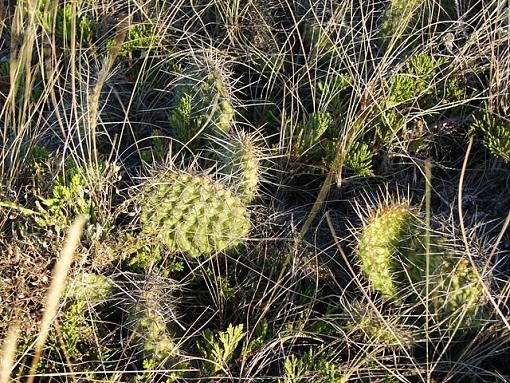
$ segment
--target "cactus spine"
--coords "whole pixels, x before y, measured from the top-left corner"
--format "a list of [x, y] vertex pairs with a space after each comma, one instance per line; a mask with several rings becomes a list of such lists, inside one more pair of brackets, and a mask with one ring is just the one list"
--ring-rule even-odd
[[191, 175], [181, 171], [172, 171], [151, 181], [145, 189], [141, 216], [142, 232], [151, 239], [159, 240], [169, 250], [175, 252], [179, 251], [194, 257], [216, 253], [237, 245], [248, 233], [251, 226], [248, 212], [244, 203], [221, 184], [215, 182], [207, 175]]

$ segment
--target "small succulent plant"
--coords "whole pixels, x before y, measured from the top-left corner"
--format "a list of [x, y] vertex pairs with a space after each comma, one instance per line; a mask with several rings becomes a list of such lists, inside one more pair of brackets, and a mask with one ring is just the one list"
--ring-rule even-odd
[[169, 250], [175, 252], [182, 252], [194, 257], [216, 253], [237, 245], [248, 233], [251, 227], [248, 210], [242, 200], [227, 189], [224, 185], [214, 181], [209, 175], [193, 175], [180, 171], [171, 171], [150, 181], [143, 192], [143, 205], [140, 219], [143, 233], [150, 238], [158, 240]]

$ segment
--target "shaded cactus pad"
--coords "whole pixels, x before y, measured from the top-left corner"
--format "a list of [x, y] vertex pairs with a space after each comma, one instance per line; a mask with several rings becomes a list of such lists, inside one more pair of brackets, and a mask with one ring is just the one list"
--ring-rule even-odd
[[248, 212], [244, 204], [221, 184], [214, 182], [210, 177], [203, 175], [193, 175], [176, 171], [151, 181], [145, 189], [141, 217], [141, 222], [144, 234], [159, 241], [171, 251], [182, 252], [194, 257], [215, 253], [237, 245], [247, 236], [251, 226]]

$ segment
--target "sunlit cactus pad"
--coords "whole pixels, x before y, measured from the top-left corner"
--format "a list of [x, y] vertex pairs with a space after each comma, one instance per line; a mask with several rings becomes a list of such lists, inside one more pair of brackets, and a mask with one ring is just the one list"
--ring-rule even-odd
[[[484, 296], [483, 286], [469, 260], [456, 256], [452, 248], [446, 244], [446, 238], [436, 233], [429, 234], [428, 269], [427, 275], [427, 261], [426, 228], [419, 212], [407, 203], [390, 203], [371, 209], [359, 234], [357, 250], [363, 272], [371, 284], [372, 289], [380, 293], [386, 301], [402, 302], [406, 300], [413, 303], [428, 306], [429, 313], [439, 321], [454, 322], [459, 318], [458, 324], [459, 328], [474, 327], [479, 321], [479, 315]], [[425, 313], [425, 307], [421, 307]]]
[[224, 151], [229, 153], [226, 155], [222, 155], [221, 161], [226, 163], [225, 172], [234, 178], [236, 192], [245, 203], [249, 203], [255, 198], [259, 184], [260, 178], [260, 150], [257, 146], [253, 136], [244, 132], [240, 132], [232, 137], [227, 136], [225, 140], [228, 144]]
[[221, 184], [215, 182], [207, 175], [191, 175], [183, 172], [175, 171], [150, 181], [145, 189], [141, 217], [141, 222], [144, 234], [160, 242], [171, 251], [185, 253], [193, 257], [219, 252], [238, 245], [247, 235], [251, 227], [248, 210], [239, 198], [235, 196]]
[[394, 279], [399, 267], [399, 262], [397, 254], [399, 248], [404, 241], [410, 238], [410, 234], [413, 230], [416, 223], [416, 219], [407, 203], [398, 205], [377, 210], [373, 212], [367, 223], [362, 229], [359, 235], [359, 240], [357, 252], [361, 261], [364, 273], [370, 281], [374, 290], [380, 292], [384, 298], [389, 299], [396, 297], [397, 293], [397, 285]]

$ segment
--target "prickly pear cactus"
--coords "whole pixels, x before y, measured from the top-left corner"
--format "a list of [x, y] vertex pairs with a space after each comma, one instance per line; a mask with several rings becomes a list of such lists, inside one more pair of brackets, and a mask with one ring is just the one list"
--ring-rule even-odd
[[470, 261], [464, 258], [458, 259], [445, 256], [438, 270], [431, 278], [431, 292], [429, 298], [434, 312], [439, 314], [439, 319], [444, 320], [462, 329], [469, 327], [473, 328], [480, 324], [481, 304], [484, 300], [484, 290], [481, 282], [474, 271]]
[[149, 280], [142, 281], [142, 286], [137, 286], [131, 289], [136, 301], [129, 304], [129, 315], [127, 324], [132, 332], [132, 340], [143, 353], [145, 358], [150, 359], [159, 363], [165, 361], [178, 354], [178, 348], [173, 341], [170, 333], [167, 329], [167, 319], [165, 315], [171, 310], [161, 304], [167, 298], [168, 292], [167, 283], [160, 277], [151, 275]]
[[475, 326], [479, 321], [480, 308], [483, 302], [484, 290], [469, 260], [457, 256], [438, 233], [430, 234], [428, 289], [427, 284], [425, 237], [426, 232], [418, 211], [413, 210], [407, 203], [397, 203], [373, 210], [359, 234], [357, 251], [363, 272], [370, 281], [374, 290], [380, 292], [385, 300], [400, 301], [406, 300], [421, 305], [428, 301], [428, 310], [440, 322], [452, 323], [457, 327], [463, 329]]
[[80, 273], [74, 278], [73, 282], [69, 285], [67, 293], [69, 297], [77, 301], [83, 301], [89, 304], [96, 304], [108, 297], [114, 285], [114, 281], [110, 278], [101, 274], [87, 273]]
[[216, 137], [218, 134], [228, 132], [234, 116], [234, 111], [231, 98], [226, 79], [226, 75], [219, 69], [214, 69], [210, 71], [196, 70], [184, 74], [175, 85], [174, 90], [175, 92], [173, 105], [170, 117], [170, 122], [175, 132], [175, 137], [185, 144], [202, 132]]
[[244, 203], [221, 184], [215, 182], [207, 175], [193, 175], [180, 171], [174, 171], [149, 182], [143, 194], [143, 204], [140, 218], [143, 232], [151, 239], [159, 241], [169, 250], [175, 252], [182, 252], [194, 257], [216, 253], [239, 244], [243, 238], [247, 236], [251, 226], [248, 212]]
[[249, 203], [255, 198], [259, 184], [260, 172], [260, 151], [256, 144], [253, 136], [245, 132], [239, 132], [237, 135], [225, 138], [226, 145], [225, 149], [226, 154], [222, 153], [220, 161], [226, 164], [224, 172], [232, 177], [235, 190], [243, 202]]
[[404, 203], [379, 209], [373, 212], [359, 234], [357, 252], [361, 262], [362, 270], [371, 283], [374, 290], [380, 292], [385, 299], [392, 299], [396, 297], [398, 293], [397, 281], [395, 279], [396, 274], [400, 268], [398, 256], [398, 252], [407, 239], [411, 238], [417, 221], [415, 216], [409, 205]]

